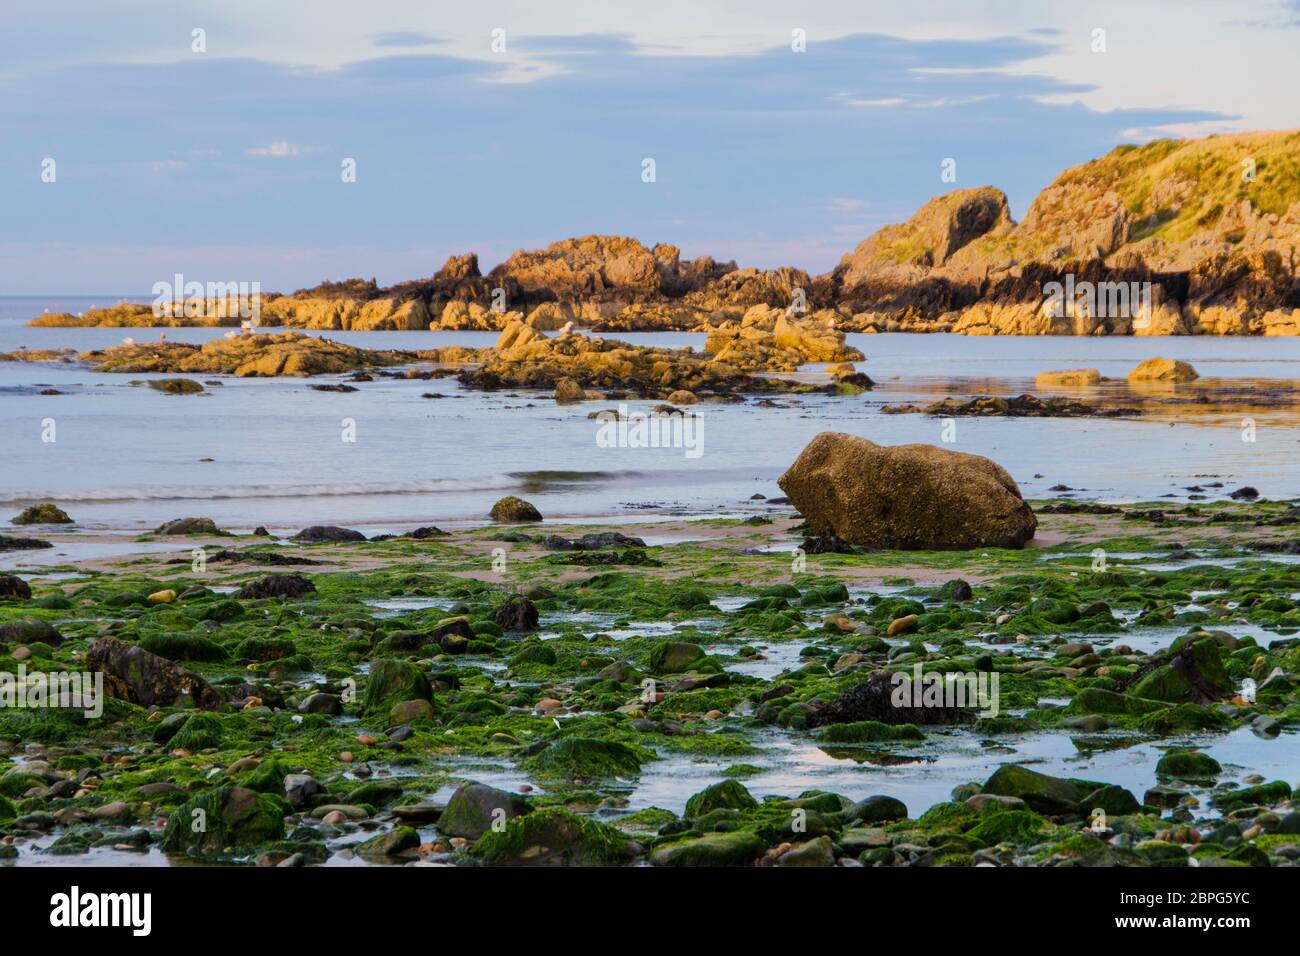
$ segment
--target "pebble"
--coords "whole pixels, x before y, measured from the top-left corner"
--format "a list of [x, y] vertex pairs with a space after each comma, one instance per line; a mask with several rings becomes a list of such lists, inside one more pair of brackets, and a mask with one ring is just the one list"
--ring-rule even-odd
[[27, 646], [20, 646], [11, 652], [11, 656], [13, 659], [21, 661], [29, 659], [32, 657], [32, 651]]
[[345, 763], [351, 763], [355, 760], [353, 753], [349, 751], [340, 753], [339, 760]]

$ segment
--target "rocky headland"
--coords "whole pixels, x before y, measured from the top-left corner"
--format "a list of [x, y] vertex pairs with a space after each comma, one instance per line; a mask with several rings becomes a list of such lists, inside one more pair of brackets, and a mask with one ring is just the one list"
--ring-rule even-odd
[[[956, 190], [927, 202], [905, 223], [887, 226], [856, 245], [831, 272], [815, 276], [793, 267], [757, 270], [703, 256], [684, 260], [678, 248], [664, 243], [649, 247], [630, 237], [592, 235], [516, 253], [484, 274], [475, 253], [453, 256], [431, 277], [382, 288], [373, 279], [330, 282], [286, 295], [262, 293], [259, 320], [262, 326], [334, 330], [503, 330], [516, 321], [545, 332], [573, 326], [598, 331], [732, 331], [760, 307], [802, 318], [812, 315], [842, 331], [950, 331], [964, 334], [1159, 335], [1179, 334], [1288, 335], [1300, 333], [1300, 282], [1297, 278], [1297, 248], [1300, 244], [1300, 131], [1213, 136], [1198, 140], [1158, 140], [1142, 146], [1122, 146], [1097, 159], [1065, 171], [1035, 199], [1021, 222], [1013, 221], [1004, 193], [991, 187]], [[191, 311], [170, 309], [161, 317], [146, 303], [34, 318], [34, 326], [112, 326], [241, 325], [239, 310], [228, 303], [204, 301]]]

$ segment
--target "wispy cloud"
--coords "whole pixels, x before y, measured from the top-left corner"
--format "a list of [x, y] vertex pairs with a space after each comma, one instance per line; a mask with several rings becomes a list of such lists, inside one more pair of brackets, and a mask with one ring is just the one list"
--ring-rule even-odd
[[250, 156], [283, 158], [300, 156], [314, 151], [309, 148], [304, 148], [285, 140], [279, 140], [264, 146], [246, 148], [245, 153]]
[[859, 212], [866, 208], [868, 204], [865, 200], [853, 198], [839, 197], [834, 197], [826, 202], [825, 207], [829, 211], [837, 213], [854, 213]]

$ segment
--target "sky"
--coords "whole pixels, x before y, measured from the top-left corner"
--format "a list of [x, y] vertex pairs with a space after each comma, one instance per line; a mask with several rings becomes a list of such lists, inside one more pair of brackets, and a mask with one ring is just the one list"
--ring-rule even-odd
[[589, 233], [621, 234], [763, 269], [787, 264], [822, 273], [879, 226], [907, 219], [922, 202], [949, 189], [991, 185], [1005, 190], [1017, 218], [1060, 171], [1125, 143], [1244, 130], [1300, 128], [1300, 0], [1095, 0], [908, 0], [564, 2], [357, 0], [0, 0], [0, 294], [148, 294], [154, 283], [182, 273], [187, 280], [260, 282], [263, 291], [292, 291], [327, 279], [376, 278], [382, 284], [433, 274], [449, 255], [475, 250], [485, 271], [515, 251]]

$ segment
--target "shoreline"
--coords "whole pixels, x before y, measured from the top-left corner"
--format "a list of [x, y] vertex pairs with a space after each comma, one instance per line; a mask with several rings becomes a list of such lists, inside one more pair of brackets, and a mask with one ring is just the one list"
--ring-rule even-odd
[[[34, 617], [56, 627], [60, 638], [5, 644], [35, 650], [28, 667], [78, 666], [90, 646], [123, 638], [162, 653], [224, 694], [251, 695], [208, 711], [112, 701], [104, 722], [41, 742], [27, 731], [25, 751], [4, 755], [9, 716], [0, 710], [0, 779], [102, 757], [128, 739], [135, 745], [96, 770], [75, 799], [28, 795], [12, 862], [21, 867], [55, 851], [127, 864], [278, 861], [299, 853], [316, 865], [511, 862], [536, 843], [535, 824], [575, 820], [566, 851], [581, 858], [601, 840], [653, 865], [781, 857], [791, 849], [778, 821], [811, 787], [823, 803], [809, 853], [870, 865], [899, 865], [937, 854], [953, 864], [1050, 865], [1074, 858], [1127, 866], [1284, 856], [1295, 843], [1268, 834], [1225, 836], [1226, 808], [1286, 802], [1274, 779], [1300, 755], [1287, 698], [1233, 705], [1146, 701], [1129, 717], [1114, 709], [1173, 645], [1218, 633], [1233, 695], [1245, 677], [1292, 666], [1300, 623], [1293, 599], [1295, 563], [1256, 549], [1263, 540], [1292, 541], [1289, 525], [1256, 526], [1256, 521], [1291, 514], [1283, 503], [1232, 503], [1209, 510], [1174, 504], [1159, 518], [1140, 506], [1103, 514], [1041, 511], [1032, 548], [808, 555], [798, 564], [799, 518], [788, 508], [744, 519], [527, 523], [456, 529], [444, 536], [288, 546], [255, 536], [190, 536], [162, 542], [168, 550], [91, 559], [33, 581], [33, 602], [0, 600], [0, 625]], [[968, 666], [970, 661], [1001, 676], [1002, 713], [951, 727], [829, 722], [821, 708], [875, 672]], [[256, 797], [276, 838], [237, 828], [221, 835], [229, 848], [181, 838], [157, 820], [238, 791], [278, 795], [281, 774], [309, 776], [322, 795], [293, 805]], [[521, 799], [531, 811], [505, 829], [511, 841], [455, 836], [471, 779], [487, 799]], [[1154, 771], [1169, 749], [1203, 754], [1236, 789]], [[653, 527], [659, 539], [564, 551], [542, 543], [546, 535], [637, 534]], [[699, 824], [700, 802], [722, 800], [746, 837], [720, 838]], [[1116, 844], [1093, 836], [1073, 801], [1105, 800], [1111, 831], [1132, 836]], [[267, 598], [241, 586], [281, 579], [307, 581], [308, 592]], [[335, 710], [316, 711], [355, 674], [365, 693]], [[188, 553], [251, 552], [251, 563], [212, 560], [195, 572]], [[638, 674], [653, 674], [662, 691], [652, 703], [635, 699]], [[1272, 595], [1266, 605], [1235, 606], [1239, 582]], [[318, 563], [262, 566], [255, 556], [269, 551]], [[1160, 802], [1182, 793], [1202, 801], [1182, 816]], [[1254, 718], [1282, 720], [1270, 741], [1248, 731]], [[83, 836], [92, 828], [123, 848], [95, 850]], [[1114, 555], [1105, 574], [1095, 571], [1097, 546]], [[1086, 793], [1081, 778], [1111, 787], [1104, 798]], [[564, 749], [564, 763], [537, 756]]]

